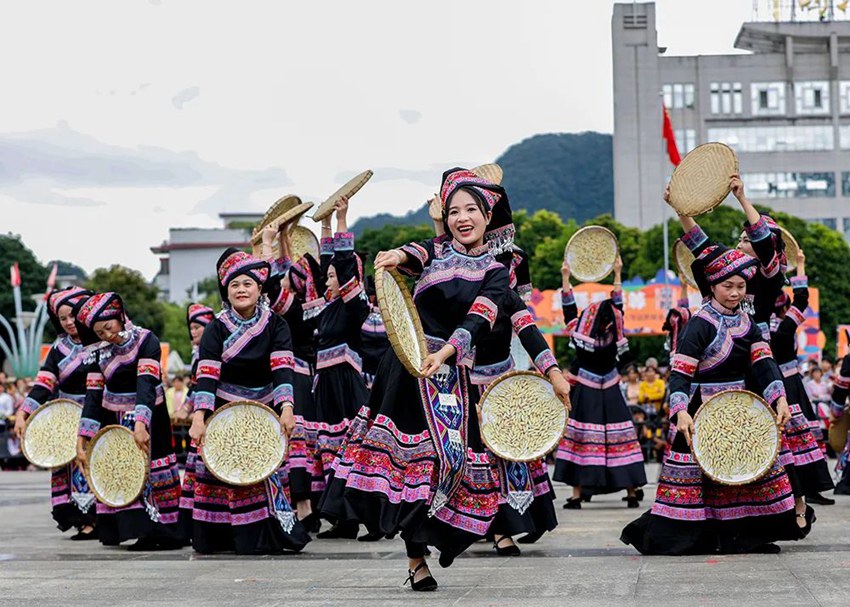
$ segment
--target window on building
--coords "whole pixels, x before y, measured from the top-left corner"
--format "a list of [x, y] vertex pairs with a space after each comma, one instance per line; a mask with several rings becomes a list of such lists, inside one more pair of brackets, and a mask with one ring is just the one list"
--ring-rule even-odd
[[843, 234], [846, 241], [850, 242], [850, 217], [845, 217], [843, 220]]
[[766, 83], [752, 83], [751, 87], [752, 109], [752, 114], [756, 116], [773, 115], [785, 115], [785, 82], [768, 82]]
[[678, 150], [683, 155], [687, 153], [696, 147], [696, 131], [693, 129], [675, 129], [674, 134]]
[[839, 128], [840, 148], [845, 150], [850, 148], [850, 125], [841, 125]]
[[747, 173], [742, 175], [746, 190], [753, 198], [806, 198], [811, 197], [832, 198], [836, 197], [835, 174], [831, 172], [803, 172], [797, 173], [781, 172], [779, 173]]
[[842, 195], [846, 197], [850, 197], [850, 172], [841, 172], [842, 188]]
[[695, 103], [695, 86], [691, 83], [672, 83], [662, 85], [662, 90], [665, 108], [676, 109], [693, 108]]
[[805, 81], [795, 83], [796, 110], [799, 115], [809, 115], [828, 114], [830, 110], [829, 81]]
[[710, 86], [710, 92], [711, 114], [741, 114], [743, 111], [742, 86], [741, 82], [713, 82]]
[[[805, 151], [828, 151], [834, 149], [834, 132], [832, 126], [761, 126], [757, 127], [731, 127], [713, 128], [708, 130], [708, 140], [721, 142], [725, 143], [739, 152], [782, 152]], [[847, 142], [850, 146], [850, 126], [848, 126]]]
[[839, 102], [839, 112], [843, 114], [850, 114], [850, 81], [841, 81], [839, 84], [839, 93], [840, 97]]

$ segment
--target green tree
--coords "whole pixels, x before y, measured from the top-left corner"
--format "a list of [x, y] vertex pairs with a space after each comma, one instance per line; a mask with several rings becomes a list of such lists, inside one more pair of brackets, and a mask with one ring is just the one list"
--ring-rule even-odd
[[124, 301], [128, 315], [136, 325], [146, 328], [161, 337], [165, 326], [166, 318], [165, 305], [158, 298], [158, 289], [147, 282], [140, 272], [118, 265], [114, 265], [108, 268], [102, 268], [96, 269], [84, 286], [96, 292], [112, 291], [118, 293]]
[[171, 349], [178, 352], [182, 360], [188, 365], [191, 358], [191, 343], [186, 320], [186, 307], [171, 303], [164, 303], [164, 326], [161, 334], [159, 334], [161, 341], [169, 343]]

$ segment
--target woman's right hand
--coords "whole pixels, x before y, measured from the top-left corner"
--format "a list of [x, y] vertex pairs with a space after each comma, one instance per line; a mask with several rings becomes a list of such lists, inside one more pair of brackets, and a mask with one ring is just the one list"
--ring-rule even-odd
[[685, 411], [680, 411], [677, 415], [677, 424], [676, 422], [677, 431], [683, 435], [689, 447], [692, 445], [692, 438], [695, 428], [692, 417]]
[[76, 463], [79, 468], [85, 472], [88, 468], [88, 464], [86, 450], [86, 445], [85, 440], [81, 437], [77, 440], [76, 451]]
[[798, 251], [797, 260], [797, 276], [801, 277], [805, 276], [805, 260], [806, 260], [804, 252], [801, 247]]
[[374, 265], [375, 269], [391, 269], [395, 268], [406, 261], [406, 255], [404, 252], [397, 249], [393, 249], [389, 251], [382, 251], [377, 254]]
[[26, 426], [26, 420], [28, 415], [21, 410], [19, 410], [16, 415], [14, 430], [15, 435], [17, 436], [19, 440], [23, 440], [24, 430]]
[[561, 269], [562, 279], [564, 284], [568, 283], [570, 279], [571, 275], [571, 268], [569, 263], [566, 258], [565, 258], [562, 264]]
[[194, 440], [198, 448], [202, 447], [205, 434], [205, 423], [202, 410], [194, 413], [192, 424], [190, 427], [189, 434], [190, 438]]

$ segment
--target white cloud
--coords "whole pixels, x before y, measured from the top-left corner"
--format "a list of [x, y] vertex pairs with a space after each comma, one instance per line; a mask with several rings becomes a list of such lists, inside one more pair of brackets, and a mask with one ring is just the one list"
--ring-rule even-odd
[[172, 99], [172, 104], [177, 110], [182, 110], [185, 105], [198, 97], [200, 93], [200, 88], [197, 86], [193, 86], [184, 89], [177, 93]]

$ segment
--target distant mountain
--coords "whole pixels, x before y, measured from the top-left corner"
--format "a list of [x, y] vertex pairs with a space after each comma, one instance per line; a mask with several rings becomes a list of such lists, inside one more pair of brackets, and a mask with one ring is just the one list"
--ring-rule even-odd
[[[604, 213], [613, 214], [614, 194], [611, 135], [593, 132], [536, 135], [510, 147], [496, 161], [504, 170], [504, 184], [510, 196], [513, 210], [525, 209], [532, 213], [543, 208], [558, 213], [565, 222], [573, 218], [579, 223]], [[399, 216], [384, 213], [359, 219], [352, 228], [358, 234], [367, 229], [390, 225], [413, 225], [431, 222], [424, 205], [421, 209]]]

